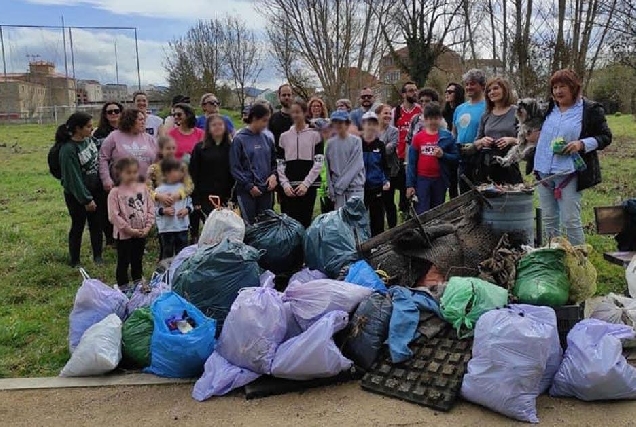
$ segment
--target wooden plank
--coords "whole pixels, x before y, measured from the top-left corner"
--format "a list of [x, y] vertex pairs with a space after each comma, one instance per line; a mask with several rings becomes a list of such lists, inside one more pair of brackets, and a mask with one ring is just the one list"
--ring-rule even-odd
[[[441, 205], [418, 216], [420, 223], [425, 224], [442, 216], [449, 211], [470, 203], [478, 199], [479, 195], [476, 191], [469, 191]], [[364, 242], [360, 246], [360, 251], [364, 253], [368, 252], [390, 241], [404, 230], [411, 229], [419, 227], [417, 219], [411, 217], [411, 219]]]
[[604, 255], [604, 259], [609, 262], [618, 265], [622, 267], [626, 267], [630, 263], [632, 259], [636, 254], [636, 252], [605, 252]]
[[13, 390], [45, 389], [64, 388], [108, 387], [123, 386], [155, 385], [178, 384], [187, 384], [195, 382], [197, 379], [180, 379], [162, 378], [150, 374], [136, 373], [131, 374], [116, 374], [94, 377], [71, 378], [57, 377], [21, 378], [12, 378], [0, 379], [0, 391]]
[[623, 230], [626, 218], [624, 210], [622, 206], [610, 206], [608, 207], [596, 207], [594, 208], [597, 233], [603, 235], [611, 235], [620, 233]]

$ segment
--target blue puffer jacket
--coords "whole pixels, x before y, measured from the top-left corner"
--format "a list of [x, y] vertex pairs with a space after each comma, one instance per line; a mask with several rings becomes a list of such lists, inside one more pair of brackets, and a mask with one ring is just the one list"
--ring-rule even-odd
[[389, 181], [389, 168], [386, 156], [386, 151], [384, 143], [377, 137], [375, 140], [370, 142], [362, 141], [363, 156], [366, 174], [365, 188], [374, 189], [381, 188], [385, 183]]

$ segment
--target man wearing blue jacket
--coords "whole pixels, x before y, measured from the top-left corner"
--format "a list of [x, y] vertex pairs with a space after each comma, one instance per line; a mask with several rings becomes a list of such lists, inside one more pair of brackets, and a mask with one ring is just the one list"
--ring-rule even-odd
[[251, 107], [247, 119], [248, 125], [241, 132], [237, 133], [231, 145], [230, 152], [230, 162], [231, 172], [236, 182], [236, 190], [238, 202], [243, 218], [248, 224], [253, 224], [259, 214], [273, 207], [273, 192], [277, 185], [276, 169], [277, 163], [274, 141], [263, 132], [267, 129], [271, 111], [265, 105], [256, 104]]

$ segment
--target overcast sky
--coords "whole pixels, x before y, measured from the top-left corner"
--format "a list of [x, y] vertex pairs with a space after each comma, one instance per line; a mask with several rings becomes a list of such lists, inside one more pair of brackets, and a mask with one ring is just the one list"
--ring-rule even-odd
[[[252, 0], [7, 0], [3, 3], [0, 25], [61, 25], [62, 15], [67, 26], [136, 27], [138, 31], [141, 78], [142, 84], [166, 84], [166, 76], [162, 65], [168, 41], [185, 33], [197, 20], [220, 17], [227, 13], [238, 14], [252, 27], [262, 33], [265, 20], [253, 9]], [[76, 78], [94, 78], [104, 83], [115, 82], [115, 62], [119, 64], [119, 79], [121, 83], [136, 84], [137, 80], [134, 46], [134, 32], [129, 30], [72, 30]], [[3, 32], [8, 72], [23, 72], [27, 67], [27, 55], [39, 55], [39, 59], [55, 62], [58, 72], [64, 73], [64, 47], [61, 30], [52, 29], [10, 28], [4, 27]], [[261, 75], [257, 86], [264, 88], [276, 86], [281, 82], [275, 71], [268, 65]], [[68, 74], [72, 72], [69, 40], [67, 31]], [[117, 48], [117, 61], [115, 61], [115, 44]]]

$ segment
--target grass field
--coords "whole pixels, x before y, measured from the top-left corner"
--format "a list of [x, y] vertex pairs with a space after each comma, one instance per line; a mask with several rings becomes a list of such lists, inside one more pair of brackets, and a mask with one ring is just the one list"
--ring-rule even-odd
[[[20, 125], [16, 126], [0, 126], [0, 262], [0, 377], [56, 375], [69, 357], [67, 346], [68, 317], [76, 291], [81, 282], [79, 273], [67, 266], [67, 232], [70, 224], [59, 183], [49, 175], [46, 158], [55, 129], [49, 125]], [[613, 290], [620, 291], [625, 288], [623, 270], [603, 261], [602, 252], [613, 248], [613, 239], [594, 234], [592, 206], [615, 204], [636, 194], [636, 123], [632, 116], [610, 117], [610, 124], [615, 136], [614, 142], [602, 156], [604, 183], [585, 193], [583, 217], [589, 240], [596, 250], [592, 259], [599, 272], [598, 293], [603, 294]], [[99, 267], [92, 264], [86, 232], [81, 261], [90, 275], [114, 283], [115, 253], [111, 250], [105, 250], [105, 266]], [[151, 273], [156, 257], [156, 245], [151, 242], [146, 260], [145, 274]]]

